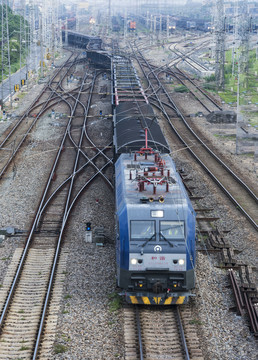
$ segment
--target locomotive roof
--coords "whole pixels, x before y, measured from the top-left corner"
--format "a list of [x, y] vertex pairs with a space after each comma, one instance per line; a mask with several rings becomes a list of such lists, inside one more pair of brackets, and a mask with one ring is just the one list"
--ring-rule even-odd
[[[166, 164], [164, 170], [164, 176], [167, 176], [167, 172], [169, 169], [169, 184], [168, 191], [166, 191], [166, 184], [157, 185], [156, 190], [156, 194], [153, 194], [153, 183], [145, 183], [145, 191], [140, 192], [138, 188], [138, 182], [136, 179], [137, 173], [142, 174], [145, 168], [155, 166], [154, 157], [152, 154], [146, 161], [143, 157], [138, 156], [139, 161], [134, 161], [133, 156], [128, 154], [121, 154], [120, 159], [121, 178], [117, 179], [117, 186], [121, 180], [121, 193], [118, 200], [118, 207], [125, 202], [128, 204], [138, 204], [145, 203], [145, 198], [148, 204], [150, 198], [155, 199], [151, 206], [155, 206], [155, 203], [160, 206], [159, 200], [160, 196], [164, 198], [164, 202], [163, 206], [170, 205], [176, 206], [181, 205], [183, 208], [188, 207], [193, 208], [188, 197], [186, 191], [179, 175], [176, 171], [174, 164], [171, 158], [168, 154], [162, 154], [161, 158]], [[130, 180], [130, 171], [132, 175]], [[149, 172], [150, 178], [152, 172]]]
[[116, 152], [119, 154], [137, 150], [145, 145], [145, 134], [144, 129], [148, 128], [148, 144], [154, 149], [164, 153], [169, 153], [170, 151], [169, 147], [159, 125], [152, 108], [149, 104], [131, 101], [129, 102], [121, 102], [116, 108], [114, 116], [114, 141]]

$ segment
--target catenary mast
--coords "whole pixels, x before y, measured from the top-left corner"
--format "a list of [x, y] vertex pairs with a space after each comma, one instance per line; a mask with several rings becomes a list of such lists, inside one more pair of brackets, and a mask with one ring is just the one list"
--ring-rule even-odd
[[214, 20], [215, 24], [215, 30], [214, 28], [215, 34], [215, 76], [217, 89], [224, 89], [224, 76], [225, 54], [225, 27], [224, 4], [224, 0], [216, 0], [215, 5], [215, 16]]

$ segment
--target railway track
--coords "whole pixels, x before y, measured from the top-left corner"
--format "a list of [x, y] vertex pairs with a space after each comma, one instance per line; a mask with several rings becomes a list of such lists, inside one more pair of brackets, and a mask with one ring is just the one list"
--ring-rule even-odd
[[[30, 134], [38, 120], [46, 111], [53, 107], [58, 100], [60, 101], [60, 97], [56, 96], [57, 92], [60, 87], [62, 82], [74, 64], [74, 62], [70, 59], [75, 55], [72, 53], [64, 64], [57, 70], [49, 81], [44, 87], [42, 91], [36, 98], [29, 108], [7, 132], [3, 136], [0, 143], [0, 179], [5, 173], [24, 143]], [[77, 55], [74, 60], [79, 56]], [[50, 93], [47, 92], [51, 89]]]
[[171, 69], [170, 69], [169, 73], [189, 89], [190, 93], [192, 94], [208, 113], [210, 113], [214, 111], [222, 110], [222, 107], [208, 94], [202, 89], [187, 75], [183, 72], [182, 72], [177, 66], [175, 71]]
[[187, 74], [179, 69], [176, 63], [173, 67], [169, 64], [163, 65], [159, 67], [149, 63], [148, 61], [148, 66], [144, 61], [143, 64], [148, 69], [150, 65], [158, 76], [163, 73], [165, 73], [175, 78], [178, 82], [187, 87], [187, 88], [192, 95], [202, 106], [207, 113], [214, 111], [222, 110], [222, 107], [205, 91], [201, 87], [197, 85], [195, 81], [190, 78]]
[[[210, 39], [201, 44], [196, 46], [189, 51], [185, 53], [180, 50], [176, 48], [177, 44], [173, 44], [169, 46], [169, 50], [174, 53], [175, 53], [176, 57], [175, 59], [168, 64], [168, 67], [172, 67], [177, 65], [182, 61], [184, 61], [190, 66], [194, 69], [198, 71], [208, 71], [209, 69], [198, 61], [190, 57], [190, 55], [191, 55], [198, 50], [202, 49], [210, 43]], [[173, 50], [172, 48], [173, 45]]]
[[[63, 239], [70, 213], [80, 196], [99, 175], [103, 178], [110, 188], [112, 188], [111, 175], [106, 169], [112, 164], [111, 144], [101, 146], [91, 140], [89, 133], [90, 126], [88, 121], [96, 116], [94, 111], [91, 107], [94, 95], [94, 90], [99, 73], [91, 75], [91, 85], [86, 94], [85, 89], [86, 80], [89, 80], [89, 74], [85, 74], [80, 87], [77, 92], [70, 95], [69, 99], [63, 95], [64, 88], [60, 85], [62, 92], [58, 94], [56, 89], [51, 89], [70, 110], [70, 115], [47, 181], [32, 222], [24, 246], [17, 255], [19, 259], [18, 264], [13, 271], [13, 275], [6, 280], [5, 285], [1, 292], [0, 343], [0, 359], [25, 357], [35, 359], [40, 355], [50, 358], [53, 344], [49, 339], [49, 333], [43, 331], [52, 327], [47, 324], [50, 302], [54, 300], [51, 294], [55, 294], [54, 285], [58, 279], [57, 272], [62, 270], [62, 260], [61, 251]], [[45, 343], [41, 346], [44, 339]]]
[[204, 359], [202, 353], [195, 329], [191, 319], [191, 312], [187, 306], [182, 309], [177, 306], [169, 307], [143, 307], [136, 306], [124, 309], [124, 319], [125, 323], [124, 327], [125, 339], [125, 360], [134, 360], [138, 359], [143, 360], [159, 359], [176, 360], [193, 359], [200, 360]]
[[[257, 195], [246, 185], [244, 181], [227, 166], [214, 151], [212, 151], [198, 135], [192, 130], [187, 121], [159, 79], [155, 71], [144, 57], [141, 52], [135, 53], [134, 53], [145, 76], [149, 83], [149, 88], [152, 92], [151, 98], [155, 98], [154, 105], [161, 111], [168, 122], [173, 132], [183, 145], [194, 158], [204, 169], [226, 195], [249, 221], [256, 230], [258, 229]], [[150, 73], [147, 73], [142, 64], [143, 61], [148, 67]], [[164, 93], [168, 100], [164, 101]]]

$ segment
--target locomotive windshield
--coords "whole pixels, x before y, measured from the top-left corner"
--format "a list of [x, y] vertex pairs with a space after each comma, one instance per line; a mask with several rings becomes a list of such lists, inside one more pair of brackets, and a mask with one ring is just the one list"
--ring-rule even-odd
[[131, 221], [131, 240], [145, 240], [151, 238], [152, 236], [154, 241], [155, 239], [155, 221], [149, 221], [145, 220], [147, 221]]
[[160, 233], [167, 239], [173, 239], [184, 238], [184, 222], [182, 221], [160, 221]]

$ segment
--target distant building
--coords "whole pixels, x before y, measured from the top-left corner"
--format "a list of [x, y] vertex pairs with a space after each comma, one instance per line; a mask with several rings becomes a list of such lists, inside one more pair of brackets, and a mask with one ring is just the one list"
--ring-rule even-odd
[[[228, 1], [224, 3], [224, 7], [226, 16], [230, 16], [228, 17], [234, 16], [237, 11], [237, 3], [233, 1]], [[258, 17], [258, 1], [247, 2], [248, 9], [248, 13], [253, 17]], [[240, 13], [241, 6], [243, 1], [239, 1], [238, 4], [239, 4], [238, 13]]]

